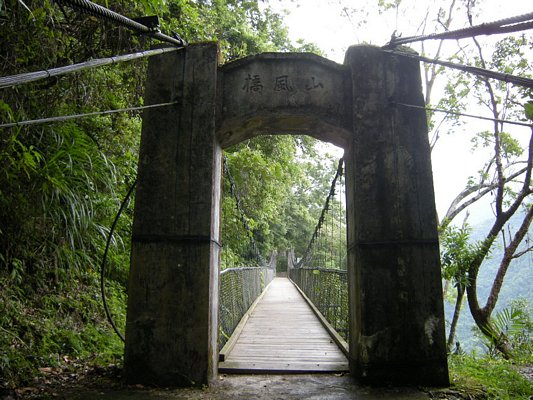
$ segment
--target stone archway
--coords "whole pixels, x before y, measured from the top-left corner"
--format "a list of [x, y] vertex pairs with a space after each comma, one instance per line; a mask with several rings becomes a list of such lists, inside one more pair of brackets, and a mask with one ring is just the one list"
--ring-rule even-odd
[[216, 44], [198, 44], [176, 52], [154, 57], [150, 62], [146, 98], [148, 104], [177, 101], [175, 108], [147, 110], [144, 116], [133, 236], [125, 353], [125, 373], [129, 381], [165, 385], [198, 385], [209, 383], [217, 374], [217, 333], [220, 187], [221, 177], [221, 149], [258, 134], [281, 133], [307, 134], [345, 148], [347, 174], [347, 196], [348, 262], [350, 317], [350, 369], [355, 376], [370, 382], [439, 385], [448, 383], [440, 270], [435, 207], [426, 121], [424, 110], [400, 109], [395, 103], [423, 105], [418, 62], [391, 55], [369, 46], [353, 46], [348, 51], [343, 66], [314, 55], [269, 53], [250, 57], [218, 68]]
[[323, 141], [331, 142], [339, 147], [346, 148], [352, 134], [352, 123], [349, 117], [349, 108], [351, 100], [349, 71], [346, 67], [310, 53], [264, 53], [229, 63], [219, 68], [218, 75], [218, 96], [216, 120], [217, 139], [223, 148], [257, 135], [268, 134], [306, 134]]

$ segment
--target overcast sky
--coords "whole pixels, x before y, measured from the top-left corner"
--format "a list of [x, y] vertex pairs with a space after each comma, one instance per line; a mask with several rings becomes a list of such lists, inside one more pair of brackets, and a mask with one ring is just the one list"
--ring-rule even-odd
[[[368, 0], [366, 7], [362, 1], [336, 0], [301, 0], [289, 1], [271, 0], [267, 3], [276, 11], [285, 15], [285, 22], [289, 29], [290, 37], [295, 40], [302, 38], [309, 42], [314, 42], [324, 51], [326, 57], [339, 63], [343, 62], [345, 51], [351, 44], [368, 43], [381, 46], [387, 43], [394, 32], [405, 37], [419, 34], [420, 23], [428, 12], [434, 22], [438, 8], [435, 1], [403, 0], [399, 12], [389, 12], [385, 15], [380, 15], [375, 5], [378, 0]], [[486, 155], [480, 154], [474, 155], [470, 150], [471, 132], [490, 129], [490, 123], [482, 123], [471, 119], [465, 121], [465, 126], [453, 134], [444, 136], [439, 142], [432, 155], [433, 170], [438, 214], [442, 217], [453, 198], [465, 187], [468, 177], [476, 174], [486, 159]], [[483, 5], [473, 14], [474, 25], [533, 12], [533, 0], [485, 0], [477, 2]], [[486, 218], [491, 211], [486, 201], [485, 208], [474, 210], [469, 220], [473, 223]], [[466, 15], [456, 14], [453, 30], [467, 26]], [[479, 37], [480, 41], [487, 44], [503, 37], [498, 35], [489, 37]], [[517, 133], [527, 139], [530, 132], [529, 128], [517, 128]], [[474, 104], [467, 112], [474, 113], [484, 113]], [[355, 6], [360, 10], [353, 14], [343, 8]], [[425, 33], [433, 33], [438, 27], [428, 27]], [[451, 42], [448, 46], [451, 52], [456, 43]], [[434, 96], [434, 100], [439, 97], [439, 85]], [[419, 50], [418, 45], [413, 45], [414, 49]], [[434, 44], [426, 42], [429, 47]]]

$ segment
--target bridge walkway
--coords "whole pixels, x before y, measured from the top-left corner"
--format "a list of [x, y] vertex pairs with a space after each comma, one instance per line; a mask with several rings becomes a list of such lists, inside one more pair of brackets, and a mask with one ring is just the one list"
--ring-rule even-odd
[[246, 323], [238, 327], [228, 342], [228, 346], [222, 351], [219, 372], [228, 373], [262, 373], [333, 372], [348, 371], [348, 360], [316, 316], [303, 297], [289, 279], [279, 277], [274, 279], [248, 316]]

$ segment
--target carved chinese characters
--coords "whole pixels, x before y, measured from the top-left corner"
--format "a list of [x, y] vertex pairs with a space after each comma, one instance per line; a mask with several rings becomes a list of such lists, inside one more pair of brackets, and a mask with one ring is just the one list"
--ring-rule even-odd
[[242, 90], [244, 90], [248, 93], [261, 93], [263, 90], [263, 85], [261, 84], [261, 80], [259, 75], [255, 75], [247, 74], [247, 76], [244, 80], [244, 85], [242, 86]]
[[343, 66], [310, 54], [264, 54], [234, 62], [220, 69], [218, 75], [219, 92], [223, 95], [217, 109], [218, 137], [223, 147], [236, 143], [249, 130], [257, 134], [268, 132], [272, 134], [294, 133], [318, 136], [325, 132], [329, 133], [331, 142], [342, 146], [348, 136], [350, 119], [346, 105], [346, 96], [350, 96], [349, 87], [346, 83], [347, 69]]
[[[324, 85], [319, 78], [312, 76], [310, 78], [298, 81], [303, 87], [299, 88], [294, 84], [294, 80], [288, 75], [279, 75], [274, 77], [274, 80], [271, 86], [265, 87], [274, 91], [275, 92], [294, 92], [300, 90], [310, 91], [320, 89], [324, 89]], [[247, 73], [245, 77], [241, 89], [247, 93], [253, 94], [254, 93], [263, 93], [264, 86], [260, 74]]]

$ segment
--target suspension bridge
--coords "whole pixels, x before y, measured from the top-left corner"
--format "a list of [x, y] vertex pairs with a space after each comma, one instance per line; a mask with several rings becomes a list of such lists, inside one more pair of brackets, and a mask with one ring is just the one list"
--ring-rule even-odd
[[[532, 29], [532, 14], [435, 35], [393, 39], [386, 47], [350, 46], [342, 65], [312, 54], [264, 53], [220, 66], [216, 43], [187, 44], [181, 37], [163, 35], [156, 26], [145, 25], [84, 0], [61, 0], [70, 7], [175, 46], [0, 78], [0, 89], [109, 64], [150, 56], [144, 106], [0, 124], [4, 129], [138, 110], [144, 110], [133, 228], [123, 375], [128, 382], [172, 386], [200, 386], [212, 382], [220, 371], [342, 371], [348, 368], [354, 376], [374, 383], [445, 385], [449, 383], [446, 353], [436, 217], [426, 116], [420, 81], [420, 60], [531, 88], [532, 79], [420, 57], [401, 50], [396, 46], [418, 40], [447, 39]], [[287, 253], [288, 278], [275, 277], [275, 259], [219, 269], [224, 250], [220, 240], [220, 185], [223, 172], [222, 149], [264, 133], [306, 134], [344, 148], [345, 167], [346, 191], [332, 189], [306, 252], [298, 258], [291, 252]], [[249, 255], [258, 257], [257, 245], [251, 241]], [[493, 120], [510, 125], [524, 122]], [[480, 116], [452, 113], [474, 119]], [[334, 202], [334, 193], [345, 200]]]
[[[298, 262], [293, 251], [288, 251], [285, 257], [288, 277], [276, 277], [276, 254], [272, 255], [269, 262], [257, 267], [228, 268], [221, 272], [219, 346], [220, 350], [219, 371], [229, 373], [270, 372], [349, 372], [347, 336], [348, 332], [348, 302], [347, 298], [345, 222], [343, 171], [343, 160], [341, 159], [314, 232], [303, 257]], [[231, 191], [247, 237], [249, 249], [244, 249], [243, 254], [250, 255], [247, 263], [258, 265], [262, 262], [239, 197], [232, 177], [227, 166], [223, 169], [230, 182]]]

